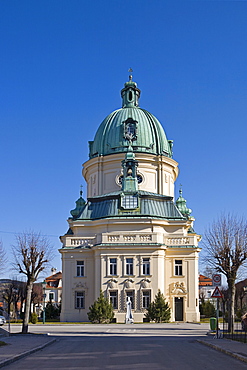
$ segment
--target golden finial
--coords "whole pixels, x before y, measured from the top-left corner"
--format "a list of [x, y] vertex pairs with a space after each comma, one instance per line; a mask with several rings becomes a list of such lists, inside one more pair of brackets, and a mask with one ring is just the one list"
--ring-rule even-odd
[[132, 81], [132, 74], [131, 73], [133, 72], [132, 68], [129, 68], [128, 72], [130, 73], [129, 77], [129, 81]]

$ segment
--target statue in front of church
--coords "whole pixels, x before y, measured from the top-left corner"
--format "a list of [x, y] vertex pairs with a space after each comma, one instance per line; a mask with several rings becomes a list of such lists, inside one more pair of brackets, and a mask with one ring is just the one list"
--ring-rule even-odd
[[132, 313], [131, 308], [131, 301], [129, 296], [127, 299], [127, 309], [125, 323], [128, 324], [133, 324], [134, 322]]

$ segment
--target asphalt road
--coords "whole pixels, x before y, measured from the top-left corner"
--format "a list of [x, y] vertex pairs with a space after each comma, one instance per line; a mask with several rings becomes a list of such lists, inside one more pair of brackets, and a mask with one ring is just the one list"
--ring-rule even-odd
[[50, 336], [57, 336], [57, 342], [36, 353], [5, 367], [5, 369], [57, 369], [61, 370], [68, 369], [72, 370], [79, 369], [149, 369], [174, 369], [178, 370], [199, 369], [247, 369], [246, 364], [198, 343], [196, 339], [205, 335], [205, 327], [200, 325], [186, 324], [177, 325], [173, 324], [162, 324], [160, 325], [92, 325], [34, 326], [32, 332], [39, 332], [49, 330]]

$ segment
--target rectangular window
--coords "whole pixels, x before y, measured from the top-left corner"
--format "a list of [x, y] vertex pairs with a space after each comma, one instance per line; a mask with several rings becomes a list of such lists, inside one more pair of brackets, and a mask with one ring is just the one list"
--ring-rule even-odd
[[117, 258], [110, 258], [109, 270], [109, 274], [112, 275], [117, 275]]
[[175, 276], [182, 276], [182, 260], [175, 260]]
[[126, 275], [133, 275], [133, 258], [126, 258]]
[[77, 261], [77, 276], [84, 276], [84, 261]]
[[113, 307], [113, 309], [117, 309], [118, 307], [118, 292], [116, 291], [110, 291], [109, 295], [110, 301]]
[[151, 294], [150, 290], [146, 290], [142, 292], [142, 308], [148, 309], [147, 308], [149, 307], [151, 299]]
[[122, 204], [121, 204], [123, 208], [128, 209], [134, 209], [138, 207], [138, 197], [135, 195], [125, 195], [122, 199]]
[[84, 307], [84, 292], [82, 291], [77, 292], [79, 291], [75, 292], [75, 308], [78, 309], [83, 309]]
[[150, 258], [143, 258], [142, 261], [142, 274], [145, 275], [150, 275]]
[[54, 299], [54, 292], [50, 292], [49, 295], [49, 301], [55, 300]]
[[126, 291], [126, 304], [129, 296], [131, 303], [131, 308], [134, 309], [135, 307], [134, 292], [135, 294], [134, 290], [129, 290], [131, 291]]

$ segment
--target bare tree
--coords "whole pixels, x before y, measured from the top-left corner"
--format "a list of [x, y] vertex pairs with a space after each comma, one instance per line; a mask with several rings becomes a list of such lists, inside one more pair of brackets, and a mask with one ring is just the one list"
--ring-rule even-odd
[[22, 290], [23, 292], [23, 288], [26, 284], [20, 281], [13, 279], [8, 282], [5, 283], [2, 292], [2, 297], [6, 304], [7, 308], [8, 318], [12, 314], [17, 320], [18, 312], [18, 303], [20, 303], [21, 295]]
[[21, 308], [22, 304], [24, 300], [23, 299], [22, 301], [23, 295], [25, 300], [26, 284], [27, 283], [20, 281], [18, 281], [17, 279], [13, 281], [14, 285], [13, 294], [13, 303], [14, 307], [15, 319], [19, 318], [18, 317], [18, 314]]
[[26, 275], [26, 295], [24, 315], [23, 323], [22, 328], [22, 333], [28, 333], [28, 326], [31, 303], [31, 299], [33, 288], [33, 284], [37, 279], [41, 271], [43, 271], [52, 257], [51, 252], [51, 248], [47, 238], [33, 232], [23, 233], [16, 236], [16, 244], [13, 248], [13, 253], [16, 265], [20, 273]]
[[199, 289], [199, 296], [200, 304], [204, 304], [206, 297], [205, 292], [201, 289]]
[[13, 298], [14, 292], [14, 285], [11, 281], [10, 283], [6, 285], [2, 293], [2, 297], [5, 302], [7, 307], [7, 311], [8, 317], [10, 317], [11, 305], [12, 305], [14, 301], [14, 296]]
[[206, 232], [204, 238], [204, 245], [206, 253], [205, 260], [208, 266], [225, 275], [228, 284], [229, 294], [229, 304], [228, 327], [228, 331], [232, 330], [234, 313], [235, 289], [235, 283], [238, 275], [239, 269], [246, 261], [247, 257], [247, 223], [244, 219], [231, 215], [222, 215], [219, 219], [213, 222]]

